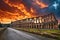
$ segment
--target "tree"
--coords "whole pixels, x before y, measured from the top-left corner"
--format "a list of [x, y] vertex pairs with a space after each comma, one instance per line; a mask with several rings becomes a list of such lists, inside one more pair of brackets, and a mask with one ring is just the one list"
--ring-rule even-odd
[[58, 26], [60, 30], [60, 23]]
[[0, 27], [2, 27], [2, 24], [0, 24]]

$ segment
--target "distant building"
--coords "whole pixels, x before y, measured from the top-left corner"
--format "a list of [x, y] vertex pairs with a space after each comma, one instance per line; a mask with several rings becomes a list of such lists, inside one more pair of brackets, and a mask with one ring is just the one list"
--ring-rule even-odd
[[29, 18], [21, 20], [16, 21], [11, 24], [12, 27], [16, 27], [25, 28], [32, 28], [45, 29], [58, 29], [58, 22], [55, 17], [53, 13], [50, 14], [42, 16], [35, 17], [33, 18]]

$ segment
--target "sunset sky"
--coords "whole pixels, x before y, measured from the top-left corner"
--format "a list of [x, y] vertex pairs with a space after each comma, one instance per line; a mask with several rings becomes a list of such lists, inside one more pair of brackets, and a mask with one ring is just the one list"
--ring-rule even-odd
[[58, 21], [60, 22], [59, 19], [60, 21], [60, 0], [0, 0], [0, 22], [3, 23], [9, 23], [17, 20], [21, 20], [21, 19], [34, 17], [39, 16], [46, 15], [52, 12], [53, 13], [54, 13]]

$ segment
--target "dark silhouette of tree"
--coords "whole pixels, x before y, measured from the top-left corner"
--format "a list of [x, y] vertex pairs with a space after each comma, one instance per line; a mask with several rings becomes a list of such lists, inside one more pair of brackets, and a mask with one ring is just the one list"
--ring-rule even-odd
[[7, 27], [10, 27], [10, 24], [7, 24]]
[[60, 30], [60, 23], [58, 26]]
[[2, 24], [0, 24], [0, 27], [2, 27]]

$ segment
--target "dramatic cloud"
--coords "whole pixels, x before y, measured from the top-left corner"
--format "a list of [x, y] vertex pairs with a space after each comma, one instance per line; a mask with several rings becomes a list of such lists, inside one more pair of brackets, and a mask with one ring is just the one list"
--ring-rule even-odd
[[[56, 15], [58, 19], [60, 16], [57, 13], [59, 13], [59, 11], [57, 13], [56, 12], [54, 12], [55, 9], [54, 9], [54, 7], [51, 6], [54, 4], [55, 1], [57, 1], [57, 0], [0, 0], [0, 21], [2, 24], [3, 22], [6, 23], [6, 22], [9, 23], [9, 22], [12, 22], [17, 20], [20, 20], [25, 18], [31, 18], [32, 17], [40, 16], [48, 13], [54, 12]], [[59, 0], [58, 0], [59, 1]]]

